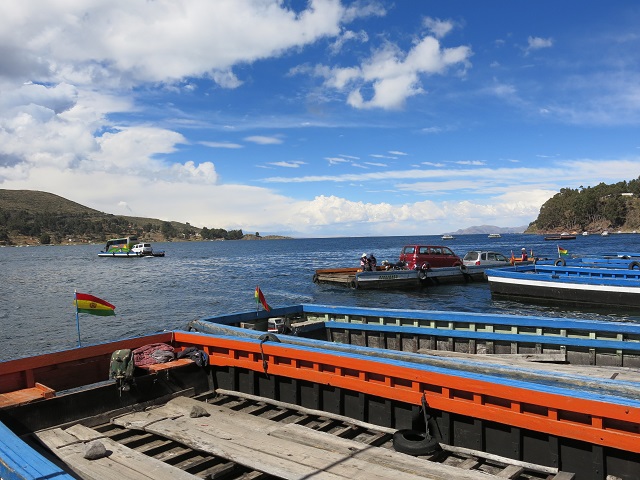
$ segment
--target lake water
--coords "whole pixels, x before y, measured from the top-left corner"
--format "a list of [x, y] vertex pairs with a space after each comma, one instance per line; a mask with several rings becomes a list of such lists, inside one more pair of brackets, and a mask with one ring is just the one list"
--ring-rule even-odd
[[[0, 248], [0, 361], [36, 353], [76, 347], [78, 339], [73, 301], [74, 290], [95, 295], [116, 305], [116, 317], [79, 316], [82, 345], [169, 329], [182, 328], [191, 320], [211, 315], [255, 310], [254, 289], [258, 284], [270, 305], [276, 307], [305, 303], [408, 309], [503, 313], [640, 322], [640, 310], [629, 313], [615, 310], [593, 311], [492, 300], [487, 282], [462, 285], [445, 285], [413, 291], [368, 291], [313, 284], [312, 279], [315, 269], [324, 268], [358, 266], [362, 252], [373, 252], [380, 263], [384, 260], [397, 261], [402, 246], [410, 243], [445, 244], [461, 256], [472, 249], [493, 249], [508, 256], [524, 247], [538, 256], [557, 258], [557, 243], [536, 235], [504, 234], [502, 238], [490, 239], [485, 235], [460, 235], [453, 240], [441, 241], [440, 236], [386, 237], [159, 243], [154, 244], [155, 250], [166, 250], [166, 257], [123, 259], [98, 258], [102, 245]], [[595, 255], [616, 252], [640, 252], [640, 235], [618, 234], [605, 237], [594, 235], [561, 242], [570, 254]]]

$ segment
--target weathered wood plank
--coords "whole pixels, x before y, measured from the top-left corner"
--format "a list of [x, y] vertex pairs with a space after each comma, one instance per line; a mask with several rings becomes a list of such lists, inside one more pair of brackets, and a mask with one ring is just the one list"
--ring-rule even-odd
[[[115, 423], [130, 428], [139, 428], [155, 433], [257, 470], [286, 479], [301, 479], [311, 475], [315, 478], [339, 479], [411, 479], [426, 478], [434, 480], [449, 480], [453, 478], [464, 480], [487, 480], [486, 473], [460, 470], [454, 467], [429, 462], [386, 449], [364, 444], [293, 424], [282, 424], [228, 409], [217, 405], [204, 404], [188, 398], [174, 399], [164, 407], [151, 411], [135, 413], [114, 419]], [[189, 416], [194, 406], [202, 407], [211, 416], [195, 418]]]
[[524, 468], [514, 465], [510, 465], [504, 469], [499, 473], [498, 473], [497, 477], [501, 478], [514, 479], [518, 478], [524, 472]]
[[[419, 349], [419, 353], [439, 356], [457, 358], [478, 358], [510, 362], [519, 362], [521, 361], [526, 363], [533, 362], [566, 362], [566, 353], [538, 353], [524, 354], [520, 353], [504, 354], [492, 354], [488, 355], [469, 353], [458, 352], [446, 350], [430, 349]], [[478, 356], [483, 355], [482, 358]]]
[[[77, 425], [65, 431], [60, 428], [38, 432], [37, 437], [74, 471], [84, 479], [91, 480], [194, 480], [196, 477], [179, 469], [121, 445], [91, 429]], [[84, 455], [90, 442], [82, 439], [98, 439], [105, 447], [110, 454], [105, 457], [93, 460], [84, 459]], [[70, 430], [78, 434], [80, 438], [71, 433]]]
[[[396, 432], [396, 429], [391, 428], [360, 421], [341, 415], [310, 409], [304, 407], [241, 392], [232, 391], [223, 389], [218, 389], [215, 391], [219, 394], [256, 401], [260, 401], [281, 408], [314, 415], [322, 416], [335, 419], [363, 427], [363, 428], [391, 435]], [[554, 467], [550, 467], [512, 459], [478, 450], [444, 444], [439, 444], [444, 451], [459, 455], [467, 455], [507, 465], [510, 464], [522, 466], [529, 470], [553, 474], [558, 473], [558, 469]]]

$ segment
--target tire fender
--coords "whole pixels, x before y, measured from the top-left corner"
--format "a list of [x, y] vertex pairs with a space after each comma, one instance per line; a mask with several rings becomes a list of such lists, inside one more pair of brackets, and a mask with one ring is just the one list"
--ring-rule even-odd
[[628, 268], [631, 270], [636, 270], [640, 269], [640, 262], [636, 261], [630, 263]]
[[561, 259], [557, 259], [554, 263], [554, 266], [566, 266], [566, 261], [564, 259], [560, 258]]
[[396, 451], [414, 456], [419, 456], [431, 454], [440, 448], [438, 441], [435, 437], [428, 436], [426, 432], [421, 432], [416, 430], [404, 429], [395, 432], [393, 436], [393, 446]]
[[313, 283], [319, 283], [319, 279], [317, 274], [314, 274], [313, 277]]
[[465, 266], [464, 264], [459, 266], [461, 273], [466, 274], [468, 273], [468, 269], [466, 265]]
[[357, 281], [354, 280], [349, 283], [350, 288], [355, 289], [359, 288], [358, 287]]

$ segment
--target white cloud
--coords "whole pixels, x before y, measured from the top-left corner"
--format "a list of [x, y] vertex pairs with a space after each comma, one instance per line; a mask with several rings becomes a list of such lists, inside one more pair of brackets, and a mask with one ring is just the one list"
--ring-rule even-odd
[[[417, 42], [407, 53], [390, 43], [377, 50], [371, 57], [360, 65], [341, 68], [331, 68], [324, 66], [317, 66], [313, 72], [317, 75], [324, 77], [326, 86], [341, 91], [347, 91], [347, 103], [357, 109], [379, 108], [392, 110], [402, 108], [408, 98], [424, 93], [421, 83], [421, 76], [426, 75], [443, 74], [450, 68], [456, 66], [465, 71], [470, 65], [471, 49], [466, 46], [451, 48], [441, 48], [439, 41], [430, 35]], [[362, 93], [367, 88], [374, 92], [366, 99]], [[305, 68], [304, 72], [309, 72], [310, 68]]]
[[524, 53], [528, 53], [532, 51], [541, 49], [545, 48], [549, 48], [553, 46], [553, 39], [549, 38], [534, 37], [530, 36], [528, 38], [528, 43]]
[[454, 23], [449, 20], [442, 20], [429, 17], [426, 17], [423, 22], [426, 28], [437, 38], [442, 38], [448, 34], [454, 27]]
[[244, 147], [240, 144], [235, 143], [231, 142], [216, 142], [205, 141], [201, 142], [198, 142], [202, 145], [212, 148], [235, 149], [239, 149]]
[[281, 161], [277, 162], [273, 162], [269, 163], [270, 165], [287, 168], [299, 168], [300, 166], [305, 164], [305, 162], [301, 161]]
[[277, 137], [259, 136], [250, 136], [243, 139], [246, 141], [262, 145], [270, 145], [281, 144], [283, 143], [282, 139]]
[[50, 82], [63, 77], [85, 85], [117, 81], [168, 82], [190, 76], [208, 75], [223, 87], [234, 88], [240, 83], [230, 69], [239, 62], [250, 62], [280, 54], [289, 49], [311, 43], [326, 35], [338, 35], [342, 16], [346, 13], [338, 0], [310, 0], [306, 9], [297, 11], [284, 7], [280, 1], [220, 0], [214, 2], [199, 0], [178, 3], [164, 0], [131, 4], [128, 0], [95, 0], [89, 4], [62, 2], [32, 3], [3, 2], [0, 8], [0, 31], [12, 32], [3, 36], [2, 43], [15, 54], [9, 60], [14, 63], [3, 67], [17, 77], [48, 74]]

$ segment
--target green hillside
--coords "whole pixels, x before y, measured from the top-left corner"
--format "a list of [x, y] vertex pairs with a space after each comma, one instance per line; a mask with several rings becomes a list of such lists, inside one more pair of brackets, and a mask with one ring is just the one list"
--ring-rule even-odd
[[240, 239], [244, 236], [241, 230], [228, 231], [221, 229], [196, 228], [186, 223], [148, 218], [113, 215], [92, 209], [51, 193], [27, 190], [0, 190], [0, 245], [22, 245], [82, 243], [103, 243], [108, 239], [136, 233], [140, 239], [151, 241], [191, 240], [212, 239]]
[[616, 231], [631, 232], [640, 230], [640, 179], [625, 181], [610, 185], [602, 183], [594, 187], [581, 187], [577, 189], [563, 189], [542, 205], [537, 219], [531, 223], [525, 233], [591, 232]]

